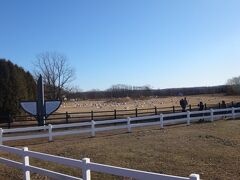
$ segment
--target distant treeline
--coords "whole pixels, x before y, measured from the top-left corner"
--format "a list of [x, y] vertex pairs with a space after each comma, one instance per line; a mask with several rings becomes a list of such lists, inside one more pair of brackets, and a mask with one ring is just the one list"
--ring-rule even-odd
[[95, 99], [116, 98], [125, 98], [123, 97], [137, 98], [155, 96], [185, 96], [189, 95], [208, 94], [214, 94], [221, 93], [228, 94], [229, 90], [231, 86], [226, 85], [207, 87], [202, 87], [182, 88], [160, 89], [151, 89], [150, 87], [146, 86], [139, 87], [135, 87], [124, 85], [116, 85], [111, 88], [105, 91], [97, 91], [97, 90], [85, 92], [75, 92], [67, 93], [67, 98], [70, 99]]
[[0, 59], [0, 113], [2, 114], [7, 113], [16, 114], [20, 112], [20, 103], [19, 105], [20, 100], [31, 100], [35, 99], [36, 85], [36, 84], [32, 76], [29, 72], [27, 72], [22, 68], [16, 65], [11, 62], [4, 59]]

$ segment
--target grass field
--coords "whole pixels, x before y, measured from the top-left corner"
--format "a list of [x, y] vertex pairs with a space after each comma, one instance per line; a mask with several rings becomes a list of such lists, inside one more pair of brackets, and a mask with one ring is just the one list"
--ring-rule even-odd
[[[138, 128], [134, 129], [132, 133], [127, 133], [124, 131], [116, 131], [105, 133], [98, 133], [95, 138], [90, 138], [86, 136], [67, 136], [56, 138], [54, 142], [49, 143], [47, 139], [22, 141], [7, 143], [5, 144], [18, 147], [27, 146], [32, 150], [71, 158], [80, 159], [87, 157], [94, 162], [142, 170], [174, 175], [184, 176], [188, 176], [192, 173], [199, 173], [202, 179], [235, 180], [239, 179], [240, 173], [240, 120], [223, 120], [212, 123], [200, 123], [189, 126], [182, 125], [176, 126], [171, 126], [161, 129], [158, 127]], [[42, 167], [77, 176], [81, 175], [80, 169], [73, 169], [63, 166], [31, 159], [29, 163]], [[21, 179], [21, 172], [15, 169], [2, 165], [0, 167], [0, 179]], [[105, 174], [93, 173], [93, 179], [125, 179], [127, 178], [117, 177]], [[34, 174], [31, 179], [46, 179], [48, 178]], [[1, 153], [1, 156], [10, 157], [10, 154]], [[11, 156], [13, 160], [19, 158]]]
[[[68, 101], [64, 102], [58, 111], [59, 112], [84, 112], [94, 110], [92, 111], [115, 110], [113, 109], [122, 110], [126, 110], [138, 108], [145, 108], [164, 107], [180, 106], [179, 102], [182, 97], [178, 96], [174, 97], [160, 97], [136, 99], [136, 100], [128, 98], [113, 99], [107, 100], [94, 100], [72, 101]], [[192, 105], [197, 105], [201, 100], [203, 103], [210, 104], [216, 104], [221, 103], [222, 99], [223, 100], [229, 103], [233, 101], [236, 102], [240, 102], [240, 96], [225, 96], [221, 94], [214, 94], [210, 95], [201, 95], [187, 96], [188, 103]]]
[[[176, 96], [178, 97], [153, 97], [136, 99], [126, 98], [113, 99], [95, 100], [87, 100], [75, 101], [71, 100], [67, 101], [63, 101], [61, 106], [54, 115], [52, 115], [48, 118], [46, 122], [50, 124], [63, 123], [71, 123], [84, 121], [97, 120], [101, 120], [116, 119], [139, 116], [150, 115], [158, 114], [163, 113], [181, 112], [182, 110], [179, 104], [180, 99], [184, 97]], [[201, 95], [187, 96], [188, 104], [192, 106], [186, 109], [194, 111], [199, 109], [198, 105], [201, 100], [205, 104], [207, 109], [214, 108], [218, 108], [223, 99], [227, 103], [227, 107], [231, 107], [233, 101], [235, 105], [240, 102], [240, 96], [226, 96], [222, 94], [209, 94], [207, 95]], [[6, 128], [10, 125], [11, 128], [21, 127], [28, 126], [36, 126], [37, 122], [35, 118], [31, 117], [21, 117], [17, 116], [11, 124], [6, 123], [1, 125], [1, 127]], [[66, 112], [68, 112], [68, 117]]]

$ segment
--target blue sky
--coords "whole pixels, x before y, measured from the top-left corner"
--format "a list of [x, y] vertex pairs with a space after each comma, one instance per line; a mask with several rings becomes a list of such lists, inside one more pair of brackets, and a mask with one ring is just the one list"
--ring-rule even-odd
[[107, 0], [90, 0], [86, 1], [74, 0], [43, 0], [39, 1], [25, 0], [0, 0], [0, 58], [8, 59], [30, 71], [33, 71], [33, 64], [37, 54], [47, 51], [55, 51], [65, 54], [76, 71], [76, 76], [73, 84], [84, 90], [109, 88], [112, 84], [145, 85], [150, 85], [155, 88], [191, 87], [196, 86], [208, 86], [224, 84], [231, 77], [240, 75], [240, 0], [234, 0]]

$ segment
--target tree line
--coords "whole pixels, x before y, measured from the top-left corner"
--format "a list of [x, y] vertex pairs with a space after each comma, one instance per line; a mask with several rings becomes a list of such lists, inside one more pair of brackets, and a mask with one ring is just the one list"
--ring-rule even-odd
[[149, 86], [133, 86], [122, 84], [114, 85], [104, 91], [94, 90], [85, 92], [75, 91], [74, 92], [70, 91], [71, 87], [70, 83], [74, 78], [74, 71], [68, 62], [67, 57], [62, 54], [54, 52], [46, 52], [37, 56], [35, 64], [35, 70], [33, 71], [33, 75], [29, 72], [8, 60], [0, 59], [0, 114], [5, 113], [16, 114], [20, 112], [19, 102], [22, 100], [35, 100], [36, 94], [36, 81], [40, 74], [42, 74], [45, 86], [45, 99], [63, 99], [63, 97], [67, 97], [69, 99], [96, 99], [119, 98], [129, 97], [134, 99], [143, 97], [181, 96], [204, 94], [212, 94], [221, 93], [229, 95], [235, 95], [240, 94], [240, 76], [232, 78], [227, 81], [226, 85], [207, 87], [178, 88], [160, 89], [153, 89]]
[[22, 68], [8, 60], [2, 59], [0, 59], [0, 113], [3, 114], [5, 113], [16, 114], [20, 112], [20, 107], [19, 102], [22, 100], [34, 100], [36, 95], [36, 84], [34, 79], [30, 72], [26, 71]]
[[37, 80], [41, 74], [43, 78], [45, 89], [45, 99], [61, 99], [64, 91], [65, 91], [70, 87], [69, 84], [73, 79], [74, 75], [74, 70], [69, 64], [65, 55], [55, 52], [45, 52], [37, 55], [34, 65], [35, 69], [33, 71], [33, 75], [28, 71], [26, 71], [21, 67], [13, 63], [9, 60], [4, 59], [0, 59], [0, 118], [9, 114], [14, 115], [22, 113], [20, 106], [20, 101], [24, 100], [28, 100], [36, 101], [36, 84]]
[[170, 96], [186, 96], [190, 95], [207, 94], [215, 94], [220, 93], [227, 94], [229, 89], [232, 86], [226, 85], [207, 87], [200, 87], [184, 88], [180, 88], [158, 89], [153, 89], [148, 86], [143, 86], [137, 87], [125, 85], [115, 85], [110, 88], [104, 91], [95, 90], [84, 92], [65, 92], [66, 95], [68, 99], [95, 99], [116, 98], [120, 98], [129, 97], [135, 99], [144, 97], [159, 96], [157, 97]]
[[234, 77], [228, 80], [227, 83], [228, 87], [227, 92], [229, 94], [236, 95], [240, 95], [240, 76], [236, 77]]

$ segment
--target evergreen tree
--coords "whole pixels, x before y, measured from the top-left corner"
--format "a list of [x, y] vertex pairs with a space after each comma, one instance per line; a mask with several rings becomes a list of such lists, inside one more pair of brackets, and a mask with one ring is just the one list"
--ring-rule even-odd
[[4, 60], [5, 59], [0, 59], [0, 113], [9, 113], [13, 115], [16, 114], [20, 113], [20, 105], [19, 105], [21, 100], [34, 100], [35, 98], [36, 88], [36, 84], [32, 76], [29, 72], [27, 72], [22, 68], [14, 64], [10, 61]]

